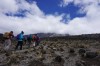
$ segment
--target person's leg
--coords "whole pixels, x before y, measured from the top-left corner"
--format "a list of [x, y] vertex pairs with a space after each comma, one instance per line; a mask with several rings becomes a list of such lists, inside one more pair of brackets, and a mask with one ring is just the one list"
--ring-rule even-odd
[[38, 42], [36, 40], [35, 45], [36, 46], [38, 46]]
[[8, 40], [7, 38], [6, 43], [5, 49], [8, 50], [10, 49], [11, 42], [9, 38]]
[[12, 49], [11, 48], [11, 41], [12, 40], [8, 39], [8, 50]]
[[5, 39], [4, 42], [4, 47], [8, 46], [7, 45], [7, 39]]
[[8, 43], [7, 45], [7, 41], [9, 40], [5, 39], [4, 44], [4, 49], [6, 50]]
[[36, 41], [34, 41], [34, 46], [37, 46]]
[[35, 43], [37, 47], [39, 45], [39, 41], [37, 41]]
[[35, 47], [35, 41], [32, 42], [32, 47]]
[[19, 48], [18, 47], [20, 43], [19, 40], [16, 46], [15, 50]]
[[31, 46], [31, 40], [29, 43], [29, 49]]
[[22, 50], [23, 41], [20, 41], [20, 50]]
[[32, 43], [30, 39], [28, 46], [29, 49], [31, 47], [31, 43]]
[[31, 47], [29, 45], [30, 43], [29, 40], [27, 44], [28, 48]]
[[37, 45], [39, 45], [40, 41], [37, 41]]

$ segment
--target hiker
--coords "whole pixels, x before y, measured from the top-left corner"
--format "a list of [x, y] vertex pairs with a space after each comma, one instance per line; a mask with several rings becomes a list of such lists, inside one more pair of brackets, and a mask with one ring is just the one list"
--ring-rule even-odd
[[32, 36], [32, 45], [33, 47], [36, 46], [35, 41], [35, 37], [36, 37], [34, 33]]
[[32, 43], [32, 35], [30, 35], [32, 34], [28, 35], [27, 39], [28, 43], [27, 42], [28, 46], [29, 49]]
[[18, 49], [19, 45], [20, 46], [20, 50], [22, 50], [23, 41], [24, 37], [23, 33], [24, 35], [24, 32], [22, 30], [21, 33], [17, 35], [17, 38], [18, 42], [16, 46], [15, 50]]
[[6, 50], [10, 50], [11, 46], [11, 41], [14, 36], [13, 33], [13, 31], [9, 31], [11, 32], [5, 32], [3, 36], [4, 38], [4, 49]]
[[35, 44], [35, 46], [38, 46], [40, 42], [40, 39], [38, 35], [36, 34], [35, 33], [33, 40], [34, 38]]

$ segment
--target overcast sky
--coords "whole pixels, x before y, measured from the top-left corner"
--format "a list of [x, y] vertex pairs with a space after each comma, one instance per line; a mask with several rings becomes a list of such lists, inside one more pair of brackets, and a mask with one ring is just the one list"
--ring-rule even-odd
[[23, 30], [26, 33], [24, 34], [37, 33], [53, 33], [68, 34], [72, 34], [74, 35], [83, 34], [100, 33], [100, 0], [0, 0], [0, 33], [2, 33], [10, 31], [14, 31], [14, 34], [18, 34], [19, 33]]

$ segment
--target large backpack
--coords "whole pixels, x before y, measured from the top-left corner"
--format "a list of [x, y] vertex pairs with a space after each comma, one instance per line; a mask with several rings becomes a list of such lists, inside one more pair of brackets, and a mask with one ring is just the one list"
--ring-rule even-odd
[[19, 34], [16, 36], [17, 40], [20, 40], [20, 34]]
[[40, 39], [38, 36], [34, 36], [34, 40], [37, 41], [41, 40]]
[[5, 32], [3, 35], [4, 38], [10, 38], [9, 34], [11, 34], [9, 32]]

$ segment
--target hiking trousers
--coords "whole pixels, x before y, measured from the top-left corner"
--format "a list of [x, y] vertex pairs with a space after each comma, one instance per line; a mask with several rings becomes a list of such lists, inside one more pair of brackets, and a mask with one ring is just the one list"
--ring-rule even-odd
[[20, 50], [22, 50], [23, 41], [18, 41], [18, 42], [16, 46], [15, 50], [18, 49], [19, 45], [20, 46]]
[[35, 46], [38, 46], [40, 42], [41, 41], [35, 41]]
[[28, 41], [27, 46], [28, 44], [28, 48], [30, 48], [31, 44], [31, 41]]
[[10, 50], [11, 44], [11, 40], [9, 39], [5, 39], [4, 46], [5, 51], [6, 50]]

